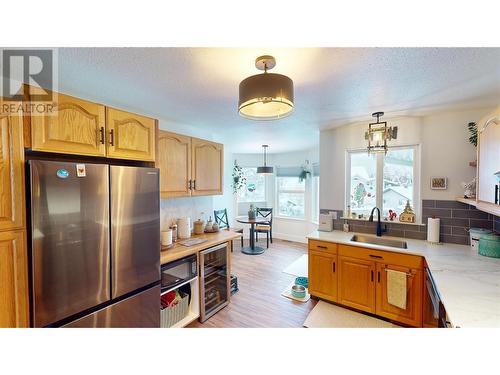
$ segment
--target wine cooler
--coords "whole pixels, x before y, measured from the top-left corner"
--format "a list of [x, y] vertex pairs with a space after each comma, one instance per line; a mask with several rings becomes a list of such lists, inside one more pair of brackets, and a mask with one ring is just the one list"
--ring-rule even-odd
[[201, 302], [200, 321], [203, 322], [205, 321], [229, 303], [230, 289], [230, 279], [228, 269], [228, 251], [227, 244], [215, 246], [200, 252], [200, 284]]

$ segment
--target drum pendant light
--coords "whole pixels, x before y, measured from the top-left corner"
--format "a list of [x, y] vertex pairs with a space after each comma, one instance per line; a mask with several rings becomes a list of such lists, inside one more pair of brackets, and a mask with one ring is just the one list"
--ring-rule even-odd
[[267, 160], [266, 149], [270, 146], [266, 145], [262, 145], [262, 146], [264, 150], [264, 165], [257, 168], [257, 173], [259, 174], [268, 175], [272, 175], [273, 173], [273, 167], [271, 166], [267, 166]]
[[251, 76], [240, 82], [239, 89], [239, 100], [238, 111], [240, 115], [246, 118], [256, 120], [274, 120], [284, 118], [292, 113], [294, 106], [294, 93], [293, 82], [289, 77], [280, 74], [268, 73], [267, 71], [273, 68], [277, 64], [273, 56], [266, 55], [258, 57], [255, 61], [255, 66], [264, 73]]

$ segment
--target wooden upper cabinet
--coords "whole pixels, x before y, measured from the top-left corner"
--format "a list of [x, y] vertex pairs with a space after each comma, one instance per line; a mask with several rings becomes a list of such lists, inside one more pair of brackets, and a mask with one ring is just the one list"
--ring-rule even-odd
[[106, 120], [108, 136], [107, 149], [107, 156], [111, 158], [150, 161], [155, 161], [155, 155], [156, 123], [154, 119], [127, 112], [112, 108], [106, 107]]
[[192, 195], [214, 195], [223, 193], [223, 164], [224, 160], [223, 151], [223, 145], [218, 143], [208, 141], [195, 138], [191, 138], [192, 156], [192, 176], [193, 184]]
[[27, 259], [27, 252], [25, 242], [25, 231], [11, 231], [9, 232], [0, 232], [0, 327], [29, 327], [29, 321], [28, 294]]
[[[0, 231], [22, 228], [24, 225], [24, 171], [23, 126], [22, 114], [9, 114], [0, 112]], [[2, 103], [0, 100], [0, 107]]]
[[105, 106], [90, 102], [62, 94], [54, 93], [54, 111], [52, 114], [33, 116], [31, 118], [32, 149], [38, 151], [54, 152], [68, 154], [74, 154], [94, 156], [106, 156], [105, 137]]
[[338, 302], [344, 305], [352, 307], [366, 312], [375, 313], [375, 262], [366, 260], [342, 256], [338, 256]]
[[[500, 203], [500, 192], [497, 193], [497, 202], [495, 202], [495, 186], [498, 186], [500, 182], [495, 173], [500, 172], [500, 106], [495, 112], [481, 120], [478, 125], [478, 200], [487, 203]], [[491, 120], [496, 119], [495, 122]]]
[[[376, 314], [411, 326], [418, 327], [422, 327], [422, 309], [423, 287], [423, 273], [421, 270], [381, 263], [377, 263], [377, 270], [376, 297]], [[387, 296], [387, 273], [386, 269], [390, 269], [406, 273], [407, 275], [407, 290], [406, 309], [402, 309], [389, 303]]]
[[332, 254], [318, 251], [311, 251], [310, 249], [308, 258], [309, 266], [309, 291], [312, 295], [326, 299], [337, 303], [337, 256]]
[[181, 135], [164, 131], [159, 131], [156, 160], [156, 167], [160, 169], [160, 194], [162, 198], [189, 196], [191, 195], [189, 184], [191, 173], [191, 138], [186, 136]]

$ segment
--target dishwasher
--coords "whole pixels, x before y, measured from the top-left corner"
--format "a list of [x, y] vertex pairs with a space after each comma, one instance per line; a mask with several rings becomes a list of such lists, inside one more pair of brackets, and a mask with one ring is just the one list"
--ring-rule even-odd
[[226, 243], [206, 249], [200, 252], [200, 290], [201, 298], [200, 321], [204, 322], [224, 307], [228, 305], [230, 293], [230, 280], [228, 266], [228, 258], [229, 256], [227, 244]]

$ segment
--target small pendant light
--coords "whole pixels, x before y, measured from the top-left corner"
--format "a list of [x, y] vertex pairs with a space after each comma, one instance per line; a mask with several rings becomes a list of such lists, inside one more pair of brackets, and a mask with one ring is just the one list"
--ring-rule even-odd
[[368, 129], [365, 133], [365, 140], [369, 141], [367, 149], [369, 154], [372, 152], [384, 152], [386, 155], [389, 148], [387, 142], [397, 138], [397, 134], [398, 128], [397, 126], [392, 127], [388, 127], [385, 121], [380, 121], [380, 117], [384, 116], [384, 112], [376, 112], [371, 115], [377, 119], [376, 123], [370, 123]]
[[259, 174], [268, 175], [272, 175], [273, 173], [273, 167], [271, 166], [267, 166], [267, 158], [266, 149], [270, 146], [266, 145], [262, 145], [262, 146], [264, 150], [264, 165], [257, 168], [257, 173]]

